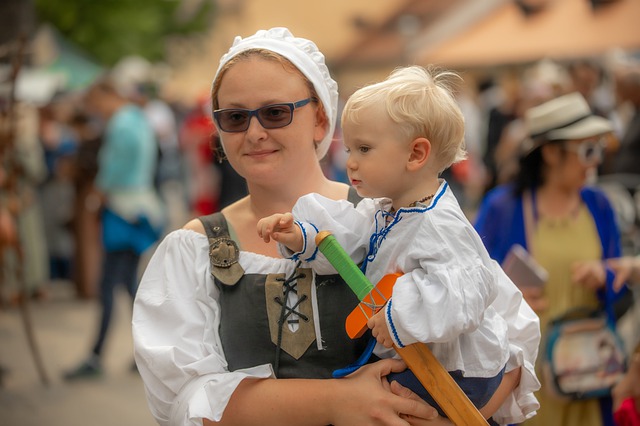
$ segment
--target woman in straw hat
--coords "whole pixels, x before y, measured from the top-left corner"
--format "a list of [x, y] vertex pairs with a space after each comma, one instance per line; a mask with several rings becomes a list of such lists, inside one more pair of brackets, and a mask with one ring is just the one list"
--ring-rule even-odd
[[[349, 340], [344, 327], [345, 318], [359, 302], [339, 276], [322, 276], [278, 254], [276, 243], [266, 245], [256, 232], [258, 218], [291, 209], [299, 197], [313, 191], [332, 199], [357, 200], [349, 186], [326, 179], [318, 161], [326, 154], [332, 139], [337, 116], [338, 91], [321, 54], [311, 41], [293, 36], [286, 28], [275, 28], [244, 38], [237, 37], [228, 53], [222, 57], [211, 89], [214, 118], [226, 156], [234, 169], [247, 180], [249, 195], [223, 209], [221, 213], [198, 219], [169, 234], [157, 249], [143, 277], [134, 307], [133, 331], [136, 360], [144, 382], [151, 411], [161, 425], [231, 424], [236, 425], [421, 425], [446, 423], [431, 406], [397, 383], [388, 384], [385, 375], [406, 369], [400, 360], [384, 360], [369, 365], [344, 379], [330, 379], [333, 370], [352, 364], [364, 350], [368, 338]], [[506, 399], [518, 382], [517, 368], [514, 375], [504, 375], [499, 399]]]
[[[604, 298], [605, 291], [614, 296], [606, 299], [611, 303], [621, 294], [613, 288], [614, 273], [607, 270], [602, 260], [619, 256], [621, 251], [619, 234], [613, 209], [603, 193], [587, 184], [601, 161], [607, 137], [613, 129], [607, 119], [593, 115], [585, 99], [577, 92], [564, 95], [529, 109], [525, 115], [528, 138], [524, 143], [519, 169], [515, 182], [498, 187], [487, 194], [478, 212], [475, 226], [493, 258], [502, 263], [515, 245], [523, 246], [548, 273], [548, 278], [542, 287], [522, 287], [525, 297], [540, 316], [543, 337], [549, 320], [577, 306], [589, 306], [596, 308]], [[612, 424], [610, 398], [568, 401], [555, 398], [545, 391], [551, 387], [542, 375], [543, 384], [538, 396], [541, 407], [537, 416], [525, 423], [530, 424], [575, 426]]]

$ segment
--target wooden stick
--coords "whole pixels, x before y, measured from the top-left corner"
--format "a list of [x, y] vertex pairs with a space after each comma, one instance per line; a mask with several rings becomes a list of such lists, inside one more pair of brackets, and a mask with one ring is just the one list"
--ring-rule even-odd
[[[424, 343], [416, 343], [400, 348], [394, 345], [394, 348], [421, 383], [453, 423], [458, 426], [469, 426], [488, 425], [488, 423], [451, 376], [440, 363]], [[334, 267], [361, 301], [364, 289], [372, 290], [373, 286], [329, 231], [320, 231], [316, 238], [316, 245]]]
[[394, 348], [421, 383], [442, 409], [450, 420], [457, 426], [488, 425], [487, 421], [473, 404], [451, 376], [440, 363], [425, 344], [417, 343], [400, 348], [394, 345]]
[[[0, 150], [0, 163], [5, 162], [7, 175], [6, 182], [0, 182], [1, 190], [6, 192], [9, 198], [19, 196], [20, 187], [17, 183], [22, 172], [22, 167], [18, 165], [15, 153], [16, 136], [15, 95], [17, 77], [20, 71], [25, 53], [27, 38], [23, 33], [17, 40], [17, 47], [12, 62], [8, 100], [5, 112], [0, 110]], [[12, 243], [10, 248], [14, 249], [17, 255], [17, 280], [20, 286], [20, 300], [19, 304], [21, 316], [28, 343], [41, 381], [45, 386], [49, 386], [49, 381], [34, 333], [29, 305], [29, 293], [23, 271], [24, 255], [22, 242], [19, 237]], [[13, 217], [13, 223], [17, 224], [19, 211], [9, 211]], [[9, 247], [0, 247], [0, 259], [4, 254], [3, 250], [9, 249]]]

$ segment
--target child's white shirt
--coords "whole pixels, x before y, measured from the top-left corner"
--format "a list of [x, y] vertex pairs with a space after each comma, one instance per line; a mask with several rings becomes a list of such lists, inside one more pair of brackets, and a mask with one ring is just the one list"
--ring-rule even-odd
[[[307, 262], [319, 274], [335, 273], [334, 269], [315, 246], [315, 235], [322, 230], [329, 230], [356, 263], [365, 262], [366, 275], [374, 285], [387, 274], [398, 272], [403, 273], [394, 286], [391, 302], [385, 306], [388, 327], [396, 345], [403, 346], [418, 342], [428, 343], [433, 353], [448, 371], [460, 370], [468, 377], [494, 377], [505, 367], [507, 372], [523, 366], [520, 386], [493, 417], [498, 423], [519, 422], [533, 415], [539, 405], [533, 394], [540, 386], [534, 371], [540, 337], [538, 317], [523, 300], [520, 292], [488, 254], [479, 236], [467, 219], [444, 180], [430, 204], [401, 209], [390, 215], [391, 204], [389, 199], [362, 199], [355, 208], [349, 201], [334, 201], [316, 194], [304, 195], [291, 211], [304, 232], [304, 249], [292, 256]], [[380, 356], [389, 356], [388, 350], [379, 345], [375, 352]], [[292, 255], [282, 247], [283, 254]]]

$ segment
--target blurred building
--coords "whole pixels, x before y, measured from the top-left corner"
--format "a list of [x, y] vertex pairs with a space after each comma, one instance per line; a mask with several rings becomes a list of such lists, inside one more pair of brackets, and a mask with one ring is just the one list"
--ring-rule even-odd
[[228, 48], [236, 35], [249, 36], [259, 29], [285, 25], [296, 35], [313, 40], [323, 52], [345, 98], [362, 84], [383, 78], [396, 66], [415, 63], [424, 64], [434, 63], [453, 68], [473, 69], [529, 63], [545, 58], [566, 59], [601, 55], [614, 48], [630, 50], [640, 49], [640, 29], [634, 21], [640, 14], [640, 1], [636, 0], [404, 0], [372, 0], [328, 1], [312, 3], [284, 0], [277, 3], [246, 0], [217, 0], [218, 11], [210, 33], [199, 40], [174, 40], [169, 47], [169, 62], [175, 72], [166, 88], [171, 97], [193, 97], [207, 91], [218, 64], [218, 59]]
[[494, 7], [480, 14], [459, 31], [438, 43], [431, 43], [433, 31], [429, 31], [412, 42], [408, 47], [419, 63], [430, 62], [465, 68], [536, 62], [541, 59], [568, 60], [601, 56], [616, 48], [627, 50], [640, 49], [640, 30], [636, 19], [640, 14], [640, 0], [522, 0], [517, 1], [494, 1]]

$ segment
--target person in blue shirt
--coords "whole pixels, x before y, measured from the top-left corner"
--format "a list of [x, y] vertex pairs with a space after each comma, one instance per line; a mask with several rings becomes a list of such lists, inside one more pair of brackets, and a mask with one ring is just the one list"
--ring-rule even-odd
[[95, 183], [102, 197], [102, 234], [104, 255], [99, 290], [101, 306], [101, 316], [95, 341], [90, 354], [79, 366], [63, 375], [66, 380], [99, 376], [102, 372], [101, 356], [111, 321], [114, 299], [114, 288], [122, 283], [133, 300], [135, 296], [138, 283], [138, 266], [141, 254], [159, 238], [164, 221], [162, 205], [154, 187], [154, 178], [157, 160], [157, 144], [151, 127], [141, 109], [119, 93], [116, 85], [106, 76], [92, 85], [86, 94], [85, 100], [87, 109], [103, 119], [105, 124], [103, 143], [98, 154], [98, 172]]

